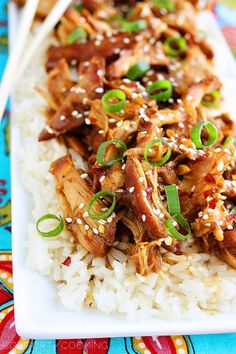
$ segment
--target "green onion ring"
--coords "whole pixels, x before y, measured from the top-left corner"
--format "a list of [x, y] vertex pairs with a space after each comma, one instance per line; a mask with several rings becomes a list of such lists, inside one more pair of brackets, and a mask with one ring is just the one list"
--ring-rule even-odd
[[[177, 36], [173, 37], [169, 37], [164, 41], [163, 45], [167, 55], [170, 56], [174, 57], [179, 55], [183, 53], [185, 51], [187, 43], [186, 42], [185, 38], [181, 36]], [[173, 44], [176, 44], [178, 48], [173, 48]]]
[[163, 9], [168, 11], [171, 12], [175, 10], [175, 5], [173, 1], [171, 0], [152, 0], [153, 4], [159, 9], [161, 10]]
[[[57, 236], [62, 232], [64, 227], [64, 223], [62, 218], [60, 215], [59, 217], [54, 214], [47, 214], [41, 217], [40, 217], [36, 223], [36, 228], [39, 234], [43, 237], [53, 237]], [[39, 224], [43, 221], [48, 219], [54, 219], [58, 221], [59, 222], [58, 226], [53, 229], [53, 230], [47, 232], [41, 231], [39, 228]]]
[[[115, 207], [116, 203], [116, 197], [114, 193], [106, 191], [101, 191], [97, 193], [96, 193], [89, 202], [87, 206], [87, 211], [89, 215], [90, 218], [95, 220], [99, 220], [107, 218], [113, 211]], [[95, 201], [101, 197], [106, 197], [104, 196], [111, 197], [112, 199], [112, 203], [110, 207], [104, 213], [100, 214], [93, 214], [91, 213], [91, 209]]]
[[[107, 91], [102, 97], [102, 103], [103, 107], [107, 112], [112, 113], [118, 112], [124, 108], [126, 101], [126, 96], [124, 92], [120, 90], [116, 89], [114, 89]], [[114, 99], [114, 98], [119, 99], [119, 102], [115, 103], [109, 103], [109, 100]]]
[[180, 204], [179, 200], [178, 189], [176, 185], [174, 183], [173, 185], [165, 186], [164, 189], [166, 194], [167, 200], [168, 210], [170, 214], [170, 215], [179, 214], [181, 213]]
[[71, 32], [68, 36], [67, 38], [67, 42], [68, 44], [72, 44], [78, 41], [81, 43], [85, 43], [87, 39], [87, 33], [84, 29], [80, 28], [77, 28]]
[[[178, 214], [173, 214], [172, 217], [166, 220], [165, 224], [168, 230], [175, 239], [182, 241], [186, 240], [192, 233], [191, 230], [191, 228], [188, 222], [185, 218], [181, 213], [176, 213]], [[179, 223], [187, 232], [187, 235], [184, 235], [178, 232], [173, 224], [173, 221], [175, 221]]]
[[126, 75], [127, 78], [134, 81], [143, 76], [150, 68], [150, 66], [144, 61], [140, 61], [129, 69]]
[[[216, 127], [211, 123], [206, 121], [202, 121], [198, 123], [191, 129], [190, 133], [190, 137], [192, 141], [195, 145], [197, 149], [208, 148], [214, 145], [216, 142], [218, 138], [218, 131]], [[201, 138], [201, 134], [203, 127], [206, 129], [209, 135], [209, 137], [208, 141], [204, 144], [202, 142]]]
[[[221, 98], [221, 94], [218, 90], [214, 89], [209, 93], [205, 94], [201, 101], [201, 105], [208, 108], [212, 108], [216, 106], [219, 102]], [[206, 99], [209, 98], [208, 97], [212, 99], [210, 100]], [[205, 100], [204, 98], [205, 96]]]
[[[163, 139], [154, 139], [148, 143], [144, 149], [144, 158], [147, 163], [153, 166], [161, 166], [169, 160], [171, 155], [171, 149], [168, 143]], [[158, 143], [160, 143], [165, 144], [168, 148], [167, 152], [166, 153], [163, 158], [159, 161], [155, 162], [149, 160], [148, 158], [149, 148], [150, 150], [153, 146], [154, 145]]]
[[[172, 88], [172, 84], [167, 80], [160, 80], [156, 81], [149, 86], [148, 85], [147, 91], [149, 95], [149, 97], [154, 99], [158, 102], [164, 101], [162, 102], [164, 102], [168, 100], [172, 95], [173, 90]], [[153, 93], [157, 90], [164, 90], [157, 93]]]
[[147, 25], [145, 20], [137, 20], [130, 22], [126, 21], [121, 24], [121, 29], [127, 32], [138, 32], [147, 28]]
[[[106, 167], [112, 166], [114, 164], [119, 161], [123, 159], [124, 155], [124, 154], [127, 150], [127, 146], [126, 145], [122, 140], [115, 139], [113, 140], [107, 141], [101, 144], [98, 149], [96, 157], [98, 163]], [[113, 159], [108, 162], [105, 162], [103, 158], [103, 157], [106, 147], [112, 144], [118, 144], [121, 149], [121, 154], [118, 155]]]

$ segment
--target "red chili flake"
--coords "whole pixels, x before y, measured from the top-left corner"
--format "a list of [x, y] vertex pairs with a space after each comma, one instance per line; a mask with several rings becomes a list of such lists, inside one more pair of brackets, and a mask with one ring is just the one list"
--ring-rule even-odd
[[0, 179], [0, 185], [5, 185], [6, 184], [6, 180], [2, 179]]
[[210, 173], [206, 175], [204, 179], [205, 179], [206, 182], [214, 184], [216, 183], [216, 181], [214, 177], [211, 173]]
[[1, 188], [0, 190], [0, 194], [3, 195], [4, 195], [8, 192], [7, 191], [5, 188]]
[[71, 258], [69, 255], [64, 261], [62, 264], [66, 266], [69, 266], [71, 263]]
[[226, 221], [229, 222], [235, 219], [236, 215], [236, 214], [231, 214], [226, 217]]
[[215, 209], [217, 202], [217, 200], [215, 199], [211, 199], [213, 200], [209, 201], [209, 208], [214, 209]]
[[210, 189], [203, 192], [205, 198], [206, 198], [212, 194], [213, 192], [213, 188]]

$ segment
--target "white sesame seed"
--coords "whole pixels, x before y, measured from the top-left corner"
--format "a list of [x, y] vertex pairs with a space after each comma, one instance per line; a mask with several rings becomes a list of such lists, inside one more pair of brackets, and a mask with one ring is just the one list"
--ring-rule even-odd
[[98, 229], [94, 228], [92, 229], [95, 234], [99, 234], [99, 233]]
[[95, 90], [96, 93], [103, 93], [104, 91], [105, 90], [101, 87], [97, 87]]
[[83, 215], [83, 217], [88, 217], [89, 216], [88, 211], [85, 211]]
[[221, 152], [221, 148], [219, 147], [215, 149], [215, 152]]
[[62, 121], [66, 119], [65, 115], [61, 115], [60, 118], [61, 122]]
[[164, 214], [162, 213], [160, 213], [159, 218], [164, 218]]
[[82, 224], [82, 220], [80, 218], [76, 218], [78, 219], [76, 220], [78, 224]]
[[68, 217], [65, 219], [67, 223], [71, 223], [72, 222], [72, 218]]
[[77, 110], [73, 110], [75, 111], [72, 111], [71, 115], [75, 117], [76, 116], [77, 116], [79, 112]]
[[206, 223], [205, 226], [210, 227], [211, 225], [211, 223]]
[[121, 168], [123, 171], [125, 169], [126, 165], [127, 164], [123, 164]]
[[203, 217], [204, 220], [207, 220], [209, 218], [208, 214], [204, 214]]
[[217, 168], [218, 173], [219, 172], [223, 171], [224, 167], [224, 165], [223, 161], [219, 161]]
[[161, 213], [159, 209], [155, 208], [153, 208], [153, 210], [154, 214], [158, 216], [160, 213]]
[[88, 102], [88, 98], [86, 97], [84, 97], [82, 101], [82, 102], [85, 106]]
[[86, 118], [85, 121], [86, 124], [89, 125], [91, 124], [91, 122], [89, 118]]
[[111, 123], [115, 123], [117, 121], [113, 118], [110, 118], [109, 121]]
[[120, 121], [116, 123], [117, 128], [118, 127], [122, 126], [123, 122], [124, 121]]
[[89, 225], [86, 224], [85, 226], [85, 230], [88, 231], [89, 229]]
[[120, 189], [122, 188], [118, 189], [114, 192], [119, 193], [123, 193], [124, 191], [124, 189]]
[[98, 132], [100, 135], [104, 133], [104, 130], [99, 130]]
[[228, 225], [227, 228], [228, 230], [232, 230], [233, 228], [233, 226], [232, 225]]
[[134, 186], [133, 186], [129, 188], [129, 192], [132, 193], [134, 192], [135, 188]]
[[103, 74], [103, 71], [104, 70], [100, 69], [98, 71], [97, 69], [97, 74], [100, 78]]
[[142, 221], [145, 222], [146, 220], [146, 215], [144, 213], [142, 216]]
[[107, 218], [107, 222], [110, 223], [112, 222], [113, 218], [114, 217], [110, 216]]
[[83, 179], [86, 179], [88, 176], [88, 174], [86, 173], [84, 173], [79, 176]]
[[105, 175], [102, 175], [99, 180], [100, 183], [104, 181], [105, 177]]
[[175, 228], [178, 224], [176, 221], [173, 221], [172, 223]]
[[85, 205], [82, 201], [79, 206], [79, 209], [82, 209]]
[[146, 191], [142, 191], [142, 194], [145, 198], [147, 196], [147, 192]]
[[139, 180], [141, 183], [144, 181], [144, 178], [141, 176], [140, 175]]

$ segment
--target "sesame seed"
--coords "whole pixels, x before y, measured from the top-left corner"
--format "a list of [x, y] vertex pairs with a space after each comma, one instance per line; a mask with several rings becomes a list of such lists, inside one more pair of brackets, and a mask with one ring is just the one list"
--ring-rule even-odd
[[172, 223], [175, 228], [178, 224], [176, 221], [173, 221]]
[[215, 152], [221, 152], [221, 148], [219, 147], [215, 149]]
[[123, 164], [121, 168], [123, 171], [125, 169], [126, 165], [127, 164]]
[[78, 224], [82, 224], [82, 220], [80, 218], [76, 218], [78, 219], [76, 220]]
[[88, 98], [86, 97], [84, 97], [82, 101], [82, 102], [85, 106], [88, 102]]
[[75, 111], [72, 111], [71, 115], [75, 117], [76, 116], [77, 116], [79, 112], [77, 110], [73, 110]]
[[109, 121], [111, 123], [115, 123], [117, 121], [113, 118], [110, 118]]
[[147, 192], [146, 191], [142, 191], [142, 194], [145, 198], [147, 196]]
[[232, 225], [228, 225], [227, 228], [228, 230], [232, 230], [233, 228], [233, 226]]
[[100, 135], [104, 133], [104, 130], [99, 130], [98, 132]]
[[86, 224], [85, 226], [85, 230], [88, 231], [89, 229], [89, 225]]
[[224, 167], [224, 165], [223, 161], [219, 161], [217, 168], [218, 173], [219, 172], [223, 171]]
[[153, 208], [153, 210], [154, 214], [158, 216], [160, 213], [161, 213], [159, 209], [155, 208]]
[[145, 222], [146, 220], [146, 215], [144, 213], [142, 216], [142, 221]]
[[85, 211], [83, 215], [83, 217], [88, 217], [89, 216], [88, 211]]
[[92, 229], [95, 234], [99, 234], [99, 232], [97, 228], [94, 228]]
[[85, 205], [82, 201], [79, 206], [79, 209], [82, 209]]
[[187, 95], [186, 99], [188, 100], [192, 100], [194, 98], [190, 95]]
[[97, 69], [97, 74], [100, 78], [103, 74], [103, 71], [104, 70], [100, 69], [98, 71]]
[[114, 192], [119, 193], [123, 193], [124, 191], [124, 189], [118, 189]]
[[134, 186], [133, 186], [129, 188], [129, 192], [132, 193], [134, 192], [135, 188]]
[[86, 124], [89, 125], [91, 124], [91, 122], [89, 118], [86, 118], [85, 121]]
[[223, 225], [223, 221], [221, 220], [218, 222], [221, 227]]
[[160, 213], [159, 218], [164, 218], [164, 214], [162, 213]]
[[144, 178], [141, 176], [140, 175], [139, 180], [141, 183], [144, 181]]
[[210, 227], [211, 225], [211, 223], [206, 223], [205, 226]]
[[127, 37], [126, 36], [123, 40], [124, 43], [129, 44], [130, 43], [130, 39]]
[[66, 119], [65, 115], [61, 115], [60, 118], [61, 122], [62, 121]]
[[88, 176], [88, 174], [86, 173], [84, 173], [79, 176], [83, 179], [86, 179]]
[[105, 175], [102, 175], [99, 180], [100, 183], [104, 181], [105, 177]]
[[120, 121], [116, 123], [117, 128], [118, 127], [122, 126], [123, 122], [124, 121]]
[[204, 220], [206, 220], [210, 217], [206, 214], [204, 214], [203, 217]]
[[68, 217], [65, 219], [67, 223], [71, 223], [72, 222], [72, 218]]
[[101, 87], [97, 87], [95, 90], [96, 93], [103, 93], [104, 91], [105, 90]]
[[107, 222], [110, 223], [112, 222], [113, 218], [114, 217], [110, 216], [107, 218]]

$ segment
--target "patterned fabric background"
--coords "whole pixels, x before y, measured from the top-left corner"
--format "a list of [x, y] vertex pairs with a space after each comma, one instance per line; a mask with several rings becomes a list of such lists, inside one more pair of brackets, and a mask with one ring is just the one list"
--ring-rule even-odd
[[[22, 353], [43, 354], [53, 354], [57, 353], [64, 354], [121, 354], [125, 353], [146, 354], [221, 354], [236, 353], [236, 334], [189, 336], [140, 337], [126, 338], [105, 339], [71, 340], [43, 340], [23, 339], [18, 336], [15, 330], [14, 323], [14, 311], [13, 302], [12, 279], [11, 250], [11, 225], [10, 202], [10, 188], [9, 163], [10, 159], [9, 150], [9, 110], [7, 109], [2, 123], [0, 127], [0, 354], [18, 354]], [[225, 36], [236, 57], [236, 0], [219, 0], [214, 7], [214, 12]], [[2, 75], [7, 57], [7, 37], [8, 33], [7, 12], [7, 0], [0, 0], [0, 75]]]

